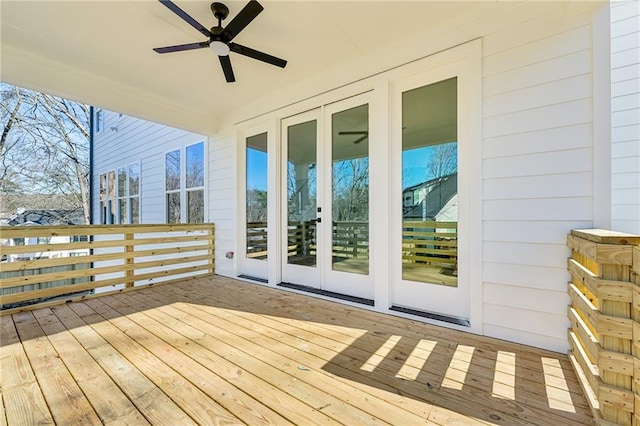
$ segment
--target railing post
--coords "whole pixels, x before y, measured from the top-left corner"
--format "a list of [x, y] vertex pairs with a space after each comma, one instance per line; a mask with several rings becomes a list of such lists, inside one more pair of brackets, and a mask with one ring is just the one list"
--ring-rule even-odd
[[209, 272], [211, 274], [215, 274], [215, 226], [216, 225], [212, 224], [209, 228], [210, 237], [209, 242], [209, 261], [210, 267]]
[[579, 378], [598, 424], [635, 425], [639, 423], [640, 354], [640, 292], [632, 279], [634, 264], [634, 245], [640, 244], [640, 236], [596, 229], [592, 230], [573, 230], [566, 241], [573, 252], [568, 264], [571, 275], [569, 290], [571, 301], [568, 312], [571, 325], [569, 332], [570, 358]]
[[125, 253], [127, 253], [127, 256], [125, 260], [125, 264], [127, 268], [125, 272], [125, 278], [126, 276], [125, 285], [126, 288], [130, 288], [134, 286], [134, 270], [132, 266], [134, 263], [134, 257], [129, 253], [133, 253], [134, 249], [133, 238], [134, 240], [134, 233], [125, 233]]

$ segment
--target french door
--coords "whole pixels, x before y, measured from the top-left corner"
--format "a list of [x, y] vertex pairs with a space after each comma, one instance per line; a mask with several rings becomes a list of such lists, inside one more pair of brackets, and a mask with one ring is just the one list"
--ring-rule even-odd
[[469, 211], [469, 155], [470, 139], [469, 124], [472, 107], [468, 95], [469, 85], [464, 68], [457, 63], [393, 82], [391, 93], [391, 156], [392, 172], [390, 202], [397, 204], [391, 211], [389, 234], [391, 238], [391, 309], [425, 315], [463, 325], [469, 325], [470, 311], [470, 295], [468, 271]]
[[370, 213], [369, 166], [369, 94], [363, 94], [282, 120], [282, 162], [283, 166], [282, 241], [282, 281], [355, 297], [373, 299], [374, 292], [370, 271], [370, 249], [372, 235], [369, 228]]

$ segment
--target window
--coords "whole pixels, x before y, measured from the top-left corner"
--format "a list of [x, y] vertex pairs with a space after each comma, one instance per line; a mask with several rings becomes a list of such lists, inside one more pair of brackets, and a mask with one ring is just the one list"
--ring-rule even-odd
[[107, 177], [106, 173], [101, 173], [99, 180], [99, 193], [100, 213], [99, 224], [107, 224]]
[[199, 143], [186, 147], [186, 178], [187, 212], [187, 222], [192, 223], [204, 223], [204, 143]]
[[128, 193], [127, 188], [127, 167], [120, 167], [117, 171], [117, 176], [118, 184], [117, 188], [118, 204], [118, 223], [123, 224], [127, 224], [129, 218], [127, 214], [127, 197]]
[[99, 219], [101, 224], [135, 224], [140, 223], [140, 163], [136, 162], [129, 165], [120, 167], [115, 171], [100, 174], [99, 182], [100, 198], [100, 217]]
[[134, 224], [140, 223], [140, 163], [131, 163], [128, 168], [128, 181], [129, 223]]
[[97, 109], [95, 113], [95, 127], [96, 133], [102, 131], [104, 127], [104, 111], [101, 109]]
[[115, 171], [109, 171], [107, 175], [107, 195], [108, 193], [107, 202], [107, 219], [106, 223], [111, 224], [116, 223], [115, 219], [116, 211], [116, 192], [115, 188], [116, 176]]
[[246, 257], [261, 260], [268, 260], [267, 248], [268, 244], [267, 233], [268, 207], [267, 203], [268, 197], [268, 162], [267, 133], [262, 133], [257, 135], [246, 138]]
[[413, 192], [413, 199], [403, 198], [402, 278], [408, 280], [457, 287], [457, 256], [458, 190], [457, 77], [409, 90], [402, 94], [403, 131], [402, 136], [402, 177], [403, 193]]
[[176, 150], [170, 152], [165, 155], [165, 174], [166, 196], [166, 215], [168, 223], [180, 223], [181, 221], [180, 191], [181, 187], [181, 161], [180, 150]]
[[205, 206], [204, 199], [205, 168], [204, 155], [204, 142], [201, 142], [188, 146], [183, 150], [179, 149], [165, 153], [165, 181], [166, 203], [166, 217], [168, 223], [178, 223], [182, 222], [193, 223], [203, 223]]

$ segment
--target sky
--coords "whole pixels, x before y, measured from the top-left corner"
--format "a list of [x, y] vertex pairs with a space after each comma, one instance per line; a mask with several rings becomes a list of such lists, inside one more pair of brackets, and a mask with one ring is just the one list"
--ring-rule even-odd
[[[433, 176], [427, 175], [427, 166], [432, 154], [430, 147], [423, 147], [415, 149], [404, 151], [402, 156], [403, 168], [403, 188], [409, 187], [415, 185], [433, 178]], [[247, 182], [248, 188], [267, 191], [267, 153], [258, 150], [250, 149], [247, 152]]]

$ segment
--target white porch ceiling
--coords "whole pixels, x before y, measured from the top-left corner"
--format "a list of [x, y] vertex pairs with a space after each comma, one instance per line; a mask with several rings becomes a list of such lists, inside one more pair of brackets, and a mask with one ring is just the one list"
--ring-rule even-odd
[[[56, 1], [2, 0], [1, 4], [2, 81], [66, 97], [108, 109], [202, 133], [212, 133], [217, 127], [216, 122], [230, 111], [270, 96], [289, 87], [304, 87], [304, 83], [331, 71], [335, 75], [342, 67], [400, 46], [403, 39], [434, 27], [441, 27], [460, 14], [472, 16], [474, 9], [485, 7], [489, 2], [475, 2], [279, 1], [260, 0], [265, 9], [234, 41], [288, 60], [287, 68], [282, 69], [232, 53], [231, 58], [237, 81], [226, 84], [218, 59], [207, 49], [161, 55], [153, 52], [151, 48], [205, 40], [202, 35], [157, 1], [98, 1], [92, 0]], [[174, 0], [176, 4], [207, 28], [216, 25], [208, 1]], [[226, 1], [231, 14], [223, 24], [228, 23], [244, 6], [247, 1]]]

